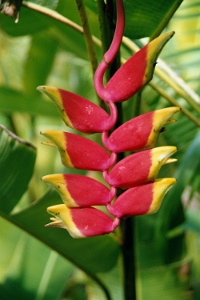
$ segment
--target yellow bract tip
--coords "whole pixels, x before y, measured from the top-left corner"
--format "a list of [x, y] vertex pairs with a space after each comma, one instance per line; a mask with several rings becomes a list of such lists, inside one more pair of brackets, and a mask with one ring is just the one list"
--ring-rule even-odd
[[69, 191], [68, 190], [67, 186], [67, 182], [64, 177], [63, 174], [50, 174], [52, 175], [47, 175], [42, 177], [42, 180], [46, 182], [57, 191], [62, 199], [62, 200], [67, 207], [79, 207], [71, 196]]
[[[61, 227], [67, 229], [69, 233], [72, 237], [77, 238], [84, 237], [78, 229], [74, 223], [71, 216], [70, 209], [64, 204], [59, 204], [61, 205], [57, 205], [51, 206], [47, 208], [47, 212], [53, 215], [54, 216], [53, 227], [55, 224], [57, 227], [58, 223], [60, 228]], [[48, 225], [51, 226], [52, 226], [52, 225]]]
[[61, 159], [63, 164], [68, 167], [73, 169], [73, 165], [67, 152], [67, 140], [66, 140], [64, 132], [56, 130], [44, 130], [40, 133], [51, 140], [50, 144], [49, 142], [45, 142], [45, 144], [50, 145], [48, 144], [53, 145], [57, 147], [60, 153]]
[[63, 102], [61, 94], [58, 88], [50, 86], [41, 86], [37, 87], [37, 90], [41, 92], [51, 98], [54, 102], [63, 119], [67, 126], [74, 128], [70, 120], [67, 115], [67, 113], [64, 108], [63, 106]]
[[151, 132], [148, 138], [148, 140], [146, 146], [149, 147], [154, 147], [155, 144], [157, 140], [158, 136], [162, 129], [164, 125], [170, 123], [174, 121], [175, 120], [170, 119], [174, 113], [178, 112], [181, 109], [178, 107], [171, 107], [167, 108], [161, 109], [154, 111], [153, 118], [153, 122]]
[[153, 199], [152, 203], [148, 212], [149, 214], [154, 213], [159, 210], [160, 207], [163, 199], [165, 195], [169, 190], [176, 182], [176, 179], [174, 178], [162, 178], [154, 181], [153, 195]]
[[[157, 147], [152, 149], [151, 152], [151, 158], [152, 162], [150, 170], [148, 177], [149, 180], [151, 180], [157, 177], [157, 175], [162, 165], [172, 162], [172, 160], [168, 158], [177, 151], [177, 148], [174, 146], [164, 146], [162, 147]], [[174, 163], [174, 158], [173, 161]]]

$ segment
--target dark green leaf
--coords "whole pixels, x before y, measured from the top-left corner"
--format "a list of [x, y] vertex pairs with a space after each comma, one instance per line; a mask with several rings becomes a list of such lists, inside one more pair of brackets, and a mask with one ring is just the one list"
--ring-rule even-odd
[[148, 1], [142, 0], [130, 1], [124, 1], [125, 5], [126, 23], [125, 35], [131, 38], [136, 39], [144, 37], [152, 36], [161, 26], [161, 32], [166, 23], [170, 14], [172, 16], [175, 11], [178, 7], [181, 4], [182, 0], [171, 0], [167, 1], [163, 0], [157, 1], [152, 0]]
[[74, 239], [70, 237], [66, 230], [55, 228], [47, 228], [43, 226], [49, 222], [49, 214], [47, 214], [46, 209], [49, 206], [60, 203], [59, 195], [53, 192], [49, 192], [39, 201], [20, 213], [7, 217], [18, 226], [46, 244], [80, 268], [90, 274], [96, 272], [104, 272], [110, 270], [116, 263], [119, 252], [119, 248], [117, 242], [112, 237], [108, 235], [97, 237], [82, 239]]
[[1, 212], [6, 213], [10, 212], [15, 206], [18, 202], [26, 190], [29, 182], [32, 176], [36, 155], [36, 149], [29, 143], [19, 138], [2, 126], [0, 126], [0, 172], [1, 176], [0, 193], [0, 208]]
[[[184, 235], [183, 233], [170, 239], [167, 238], [167, 233], [171, 230], [182, 225], [185, 221], [184, 213], [182, 204], [181, 197], [186, 186], [193, 186], [193, 183], [196, 182], [196, 178], [200, 176], [199, 174], [200, 162], [199, 150], [200, 146], [200, 133], [196, 137], [183, 158], [179, 166], [175, 175], [177, 182], [170, 192], [166, 195], [165, 200], [162, 206], [161, 210], [158, 215], [159, 217], [158, 223], [159, 233], [159, 237], [158, 241], [161, 243], [164, 255], [167, 262], [171, 262], [181, 257], [184, 246]], [[199, 185], [196, 186], [197, 190], [199, 191]], [[173, 251], [174, 248], [177, 251]], [[200, 180], [197, 181], [200, 183]]]

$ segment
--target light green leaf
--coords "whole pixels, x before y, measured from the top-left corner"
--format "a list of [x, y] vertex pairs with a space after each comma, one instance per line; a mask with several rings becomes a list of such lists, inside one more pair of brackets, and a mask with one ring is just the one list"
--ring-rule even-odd
[[38, 91], [36, 91], [36, 87], [40, 85], [44, 85], [51, 70], [54, 60], [56, 54], [57, 46], [57, 41], [50, 36], [49, 31], [36, 34], [32, 37], [30, 48], [28, 54], [27, 52], [27, 57], [24, 68], [24, 75], [23, 73], [24, 81], [23, 79], [25, 89], [28, 94], [38, 94]]
[[33, 0], [32, 2], [39, 5], [49, 8], [54, 9], [56, 9], [57, 5], [58, 7], [59, 0]]
[[58, 116], [57, 112], [55, 109], [55, 107], [51, 101], [45, 101], [41, 96], [39, 92], [37, 96], [35, 95], [28, 95], [28, 94], [21, 91], [15, 90], [5, 86], [0, 86], [0, 102], [1, 112], [8, 113], [19, 112], [23, 113], [26, 112], [30, 114], [31, 115], [44, 115], [48, 117], [49, 116], [53, 117]]
[[138, 300], [160, 300], [158, 299], [167, 300], [175, 300], [179, 299], [183, 300], [187, 300], [191, 299], [188, 294], [187, 289], [187, 284], [181, 281], [181, 277], [178, 276], [179, 269], [175, 266], [165, 267], [167, 266], [162, 266], [158, 267], [152, 268], [140, 271], [139, 274], [140, 276], [138, 282]]
[[[7, 270], [7, 273], [0, 287], [0, 298], [5, 300], [12, 299], [18, 300], [23, 299], [41, 300], [60, 299], [62, 293], [73, 270], [73, 266], [55, 252], [51, 250], [33, 238], [21, 232], [16, 242], [12, 246], [12, 255], [10, 255], [10, 263]], [[5, 245], [1, 245], [1, 250], [6, 249]], [[15, 230], [16, 233], [20, 230]]]
[[183, 223], [183, 228], [186, 230], [190, 230], [198, 234], [199, 236], [200, 234], [200, 225], [199, 210], [189, 209], [188, 209], [186, 213], [186, 220], [184, 224]]

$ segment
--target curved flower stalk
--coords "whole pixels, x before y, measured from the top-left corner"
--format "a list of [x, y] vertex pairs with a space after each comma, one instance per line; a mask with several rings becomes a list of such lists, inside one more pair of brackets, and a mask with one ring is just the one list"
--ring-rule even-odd
[[160, 36], [148, 44], [130, 58], [126, 63], [121, 66], [109, 81], [104, 88], [103, 81], [103, 77], [106, 71], [109, 66], [105, 58], [99, 65], [95, 74], [94, 81], [95, 88], [97, 93], [104, 101], [113, 103], [125, 101], [131, 97], [136, 93], [152, 79], [153, 73], [156, 63], [156, 61], [163, 47], [174, 34], [174, 32], [169, 32]]
[[[116, 1], [117, 9], [117, 18], [116, 29], [112, 44], [106, 53], [95, 74], [94, 83], [97, 93], [108, 105], [110, 109], [110, 115], [95, 104], [80, 96], [64, 90], [53, 87], [41, 86], [37, 89], [47, 95], [54, 101], [64, 121], [67, 126], [83, 133], [102, 133], [103, 147], [87, 138], [73, 133], [54, 130], [45, 130], [40, 132], [51, 141], [44, 144], [58, 147], [62, 163], [69, 168], [100, 171], [109, 187], [87, 176], [75, 174], [58, 174], [46, 175], [42, 179], [55, 189], [59, 193], [64, 204], [52, 206], [46, 210], [52, 215], [51, 222], [46, 225], [66, 228], [72, 237], [88, 237], [110, 233], [119, 225], [120, 219], [137, 215], [154, 213], [158, 210], [165, 195], [175, 182], [175, 178], [168, 178], [156, 179], [161, 167], [165, 164], [173, 162], [177, 160], [169, 157], [178, 150], [173, 146], [155, 147], [159, 134], [167, 123], [173, 122], [172, 115], [179, 111], [179, 107], [171, 107], [146, 113], [130, 120], [111, 132], [117, 122], [117, 111], [115, 103], [125, 101], [139, 90], [151, 79], [158, 55], [165, 44], [174, 33], [166, 33], [151, 42], [132, 57], [114, 74], [105, 87], [103, 85], [103, 77], [106, 70], [115, 57], [120, 46], [124, 28], [124, 20], [123, 1]], [[134, 152], [117, 162], [117, 154], [126, 151]], [[118, 188], [124, 190], [122, 194], [116, 197]], [[102, 206], [103, 210], [97, 207]]]

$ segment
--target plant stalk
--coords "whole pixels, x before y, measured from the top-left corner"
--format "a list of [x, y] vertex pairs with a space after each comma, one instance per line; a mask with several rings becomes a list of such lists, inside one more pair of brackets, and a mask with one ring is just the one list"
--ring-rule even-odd
[[85, 39], [87, 48], [87, 51], [89, 56], [89, 60], [91, 64], [93, 73], [94, 76], [94, 74], [98, 65], [98, 63], [95, 51], [91, 33], [90, 29], [86, 12], [84, 4], [82, 0], [76, 0], [76, 2], [82, 25]]
[[136, 276], [135, 269], [136, 271], [135, 264], [135, 256], [134, 235], [134, 217], [130, 218], [129, 218], [122, 220], [121, 221], [121, 226], [122, 242], [121, 246], [123, 261], [123, 270], [124, 290], [124, 299], [127, 300], [136, 300]]
[[[122, 253], [123, 269], [123, 282], [124, 296], [124, 300], [136, 300], [136, 293], [135, 266], [134, 243], [134, 226], [133, 218], [128, 218], [125, 220], [121, 220], [120, 226], [121, 234], [120, 244]], [[99, 20], [101, 32], [102, 46], [104, 54], [110, 46], [113, 39], [113, 35], [114, 33], [112, 29], [114, 25], [110, 22], [113, 20], [113, 0], [108, 0], [106, 6], [102, 0], [98, 0], [97, 3], [98, 4]], [[120, 66], [120, 57], [119, 52], [107, 73], [107, 79], [108, 81]], [[118, 119], [115, 128], [123, 124], [123, 107], [122, 103], [117, 103]], [[118, 160], [123, 159], [125, 153], [120, 153], [118, 156]], [[116, 192], [120, 195], [120, 189]]]

